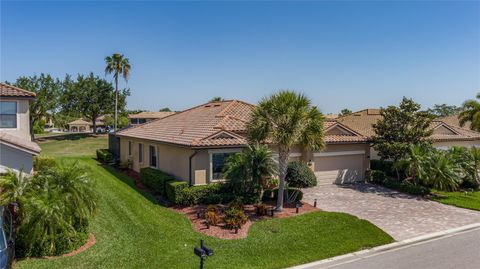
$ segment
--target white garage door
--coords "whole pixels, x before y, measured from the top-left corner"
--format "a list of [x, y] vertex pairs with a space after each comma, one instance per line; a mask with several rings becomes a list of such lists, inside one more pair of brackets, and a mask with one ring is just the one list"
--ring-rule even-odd
[[364, 153], [356, 154], [352, 154], [338, 153], [338, 155], [334, 153], [321, 153], [315, 155], [323, 155], [315, 157], [315, 174], [317, 177], [318, 184], [329, 184], [336, 183], [334, 184], [352, 183], [356, 181], [360, 181], [364, 179], [364, 171], [363, 167], [364, 163]]

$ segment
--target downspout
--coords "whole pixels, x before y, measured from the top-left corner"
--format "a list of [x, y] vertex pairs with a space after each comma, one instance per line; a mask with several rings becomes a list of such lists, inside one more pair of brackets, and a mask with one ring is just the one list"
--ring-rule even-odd
[[192, 160], [193, 158], [198, 152], [196, 149], [193, 154], [189, 156], [189, 186], [190, 186], [194, 185], [192, 183]]

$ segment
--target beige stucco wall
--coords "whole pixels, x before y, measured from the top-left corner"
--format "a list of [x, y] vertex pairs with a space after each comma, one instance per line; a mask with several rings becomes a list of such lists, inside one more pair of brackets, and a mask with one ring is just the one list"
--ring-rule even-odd
[[17, 172], [22, 171], [29, 174], [33, 172], [33, 158], [32, 154], [19, 150], [3, 144], [0, 144], [0, 173], [5, 173], [9, 168]]
[[18, 99], [2, 97], [1, 101], [13, 101], [17, 102], [17, 128], [0, 128], [1, 132], [3, 132], [26, 139], [31, 140], [30, 133], [29, 110], [29, 100], [22, 99]]

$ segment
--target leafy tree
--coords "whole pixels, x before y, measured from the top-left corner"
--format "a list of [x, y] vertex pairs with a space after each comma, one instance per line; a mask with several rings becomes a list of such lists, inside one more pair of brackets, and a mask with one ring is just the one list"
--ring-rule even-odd
[[[66, 102], [65, 109], [67, 111], [79, 111], [83, 116], [91, 121], [93, 126], [93, 132], [96, 133], [96, 122], [99, 116], [106, 114], [111, 113], [114, 108], [110, 100], [117, 95], [111, 84], [104, 79], [102, 79], [92, 73], [87, 76], [79, 75], [74, 83], [70, 83], [64, 94]], [[123, 108], [124, 106], [126, 97], [130, 93], [124, 89], [120, 95], [120, 103]]]
[[171, 112], [172, 110], [170, 108], [167, 107], [159, 109], [159, 112]]
[[118, 91], [118, 81], [120, 74], [128, 84], [128, 79], [130, 75], [131, 66], [128, 58], [125, 58], [123, 54], [115, 53], [111, 56], [107, 56], [105, 59], [106, 64], [105, 71], [106, 74], [113, 74], [115, 83], [115, 101], [114, 124], [114, 131], [118, 130], [117, 129], [118, 97], [119, 92]]
[[253, 193], [258, 194], [261, 201], [265, 187], [268, 185], [268, 179], [276, 173], [277, 167], [270, 149], [265, 145], [254, 144], [247, 147], [241, 153], [237, 153], [229, 157], [227, 161], [224, 173], [229, 183], [227, 183], [234, 194], [241, 195]]
[[34, 139], [34, 129], [33, 127], [37, 125], [37, 122], [46, 117], [48, 113], [54, 113], [59, 107], [59, 100], [62, 89], [62, 84], [59, 79], [54, 79], [51, 75], [42, 73], [40, 76], [29, 76], [31, 77], [23, 76], [18, 78], [13, 85], [20, 88], [36, 93], [35, 99], [30, 102], [30, 132], [32, 140]]
[[214, 97], [208, 102], [217, 102], [224, 101], [224, 99], [220, 97]]
[[434, 107], [429, 109], [426, 111], [436, 117], [444, 117], [458, 114], [461, 110], [461, 108], [454, 105], [440, 104], [436, 104], [433, 106]]
[[311, 100], [304, 95], [296, 93], [292, 91], [285, 90], [274, 94], [268, 98], [264, 98], [252, 112], [250, 121], [247, 124], [247, 133], [250, 141], [259, 142], [267, 142], [277, 146], [279, 157], [279, 192], [277, 203], [277, 210], [282, 212], [284, 199], [283, 195], [285, 187], [285, 179], [287, 172], [288, 161], [291, 149], [297, 145], [303, 146], [305, 149], [316, 150], [323, 148], [324, 144], [323, 138], [324, 134], [323, 127], [323, 115], [316, 107], [311, 105]]
[[341, 116], [345, 116], [349, 115], [353, 113], [350, 109], [344, 108], [346, 109], [342, 109], [339, 115], [341, 118]]
[[[476, 131], [480, 131], [480, 102], [476, 100], [471, 99], [463, 103], [462, 110], [459, 115], [460, 125], [463, 126], [468, 122], [472, 123], [471, 124], [470, 128]], [[475, 98], [480, 99], [480, 93], [479, 92]]]
[[[383, 160], [391, 160], [396, 162], [405, 156], [409, 151], [410, 147], [430, 143], [428, 138], [432, 132], [429, 128], [431, 121], [428, 113], [420, 111], [420, 105], [416, 103], [412, 100], [404, 97], [399, 107], [393, 106], [381, 109], [380, 113], [382, 117], [377, 123], [373, 125], [375, 133], [373, 137], [373, 148], [377, 151]], [[397, 169], [398, 179], [400, 176]]]

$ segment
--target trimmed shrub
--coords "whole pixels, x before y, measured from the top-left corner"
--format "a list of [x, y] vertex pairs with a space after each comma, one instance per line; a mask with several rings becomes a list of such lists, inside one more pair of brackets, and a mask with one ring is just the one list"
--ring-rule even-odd
[[168, 181], [165, 186], [166, 186], [165, 190], [167, 199], [172, 202], [176, 204], [181, 204], [184, 199], [183, 197], [183, 193], [184, 189], [188, 188], [188, 184], [186, 182], [180, 181]]
[[313, 187], [317, 185], [317, 181], [316, 177], [314, 173], [305, 163], [301, 162], [292, 162], [288, 164], [287, 173], [285, 180], [288, 182], [288, 186], [296, 188], [302, 188]]
[[420, 195], [422, 196], [427, 195], [431, 193], [430, 189], [419, 185], [414, 185], [410, 183], [403, 181], [405, 182], [398, 182], [397, 180], [389, 179], [388, 178], [384, 180], [382, 185], [386, 186], [385, 187], [400, 191], [409, 194], [416, 195]]
[[39, 171], [48, 169], [53, 168], [57, 166], [56, 160], [50, 157], [40, 156], [35, 156], [33, 160], [33, 167], [34, 171]]
[[[284, 199], [287, 199], [286, 193], [287, 195], [287, 192], [289, 197], [295, 197], [295, 198], [294, 202], [298, 202], [302, 200], [303, 198], [303, 193], [300, 189], [288, 188], [288, 193], [287, 190], [286, 188], [285, 191]], [[274, 189], [276, 190], [273, 190], [274, 196], [274, 200], [277, 200], [278, 196], [278, 189]]]
[[165, 195], [165, 187], [167, 182], [169, 181], [176, 180], [173, 176], [159, 170], [153, 169], [148, 167], [146, 168], [142, 168], [140, 171], [140, 179], [142, 183], [148, 186], [156, 191], [162, 195]]
[[229, 207], [225, 212], [225, 214], [224, 221], [227, 228], [232, 229], [236, 229], [236, 228], [240, 229], [242, 225], [246, 223], [248, 219], [244, 212], [244, 210], [233, 207]]
[[111, 152], [107, 149], [97, 149], [96, 153], [97, 159], [98, 160], [102, 162], [107, 163], [111, 162], [113, 160], [113, 156]]
[[385, 180], [387, 177], [386, 173], [384, 171], [378, 170], [372, 170], [371, 169], [369, 178], [370, 182], [382, 184]]
[[371, 160], [370, 162], [370, 166], [371, 170], [376, 170], [383, 171], [386, 175], [391, 176], [396, 176], [396, 173], [394, 168], [394, 164], [392, 161], [380, 160]]

